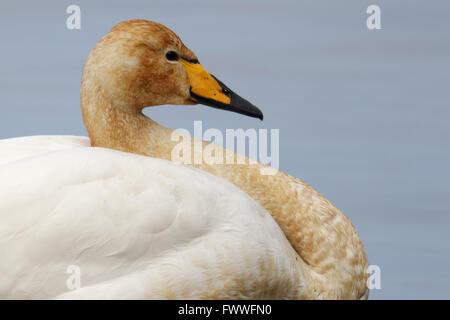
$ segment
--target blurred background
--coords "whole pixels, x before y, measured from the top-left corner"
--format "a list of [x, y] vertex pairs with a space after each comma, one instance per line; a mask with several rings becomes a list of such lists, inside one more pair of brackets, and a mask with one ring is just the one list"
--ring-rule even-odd
[[[48, 134], [86, 135], [79, 106], [79, 90], [82, 68], [89, 51], [111, 27], [122, 20], [141, 18], [160, 22], [174, 30], [197, 55], [205, 68], [237, 92], [261, 108], [266, 116], [264, 121], [200, 106], [169, 106], [149, 108], [145, 113], [170, 128], [185, 128], [193, 132], [193, 120], [203, 120], [203, 128], [255, 128], [280, 129], [280, 169], [310, 184], [345, 213], [354, 224], [366, 248], [370, 263], [381, 268], [381, 289], [371, 291], [370, 299], [450, 298], [450, 211], [449, 207], [450, 121], [450, 2], [409, 0], [371, 1], [360, 0], [334, 1], [263, 0], [191, 1], [154, 0], [138, 1], [19, 1], [0, 2], [0, 138]], [[372, 3], [381, 7], [381, 30], [368, 30], [366, 9]], [[81, 9], [81, 30], [68, 30], [66, 7], [76, 3]]]

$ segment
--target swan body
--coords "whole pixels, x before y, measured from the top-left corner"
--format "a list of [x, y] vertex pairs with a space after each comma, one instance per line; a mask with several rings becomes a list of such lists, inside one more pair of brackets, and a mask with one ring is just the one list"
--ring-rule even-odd
[[[228, 152], [215, 145], [215, 163], [198, 163], [189, 160], [181, 166], [169, 162], [177, 142], [173, 140], [173, 130], [160, 125], [142, 113], [142, 108], [165, 104], [205, 105], [263, 119], [262, 112], [203, 69], [197, 58], [171, 30], [157, 23], [141, 20], [120, 22], [98, 43], [88, 56], [83, 72], [81, 88], [81, 104], [83, 116], [90, 140], [75, 137], [33, 138], [3, 141], [6, 162], [2, 166], [7, 184], [2, 183], [2, 188], [13, 196], [0, 202], [0, 218], [11, 221], [0, 239], [6, 241], [3, 248], [10, 260], [23, 263], [23, 268], [12, 268], [10, 280], [4, 282], [0, 292], [13, 292], [12, 296], [28, 295], [35, 298], [34, 281], [44, 281], [38, 276], [27, 278], [30, 268], [38, 273], [44, 256], [50, 259], [47, 268], [60, 267], [78, 260], [88, 272], [82, 289], [63, 294], [61, 280], [46, 296], [69, 298], [128, 298], [132, 297], [201, 298], [280, 298], [315, 299], [364, 299], [368, 297], [367, 278], [367, 258], [358, 234], [346, 216], [306, 183], [281, 171], [270, 174], [260, 174], [267, 166], [232, 152], [233, 163], [227, 162]], [[185, 136], [193, 151], [191, 159], [198, 158], [197, 142], [204, 149], [212, 144]], [[49, 242], [62, 244], [54, 249], [43, 249]], [[40, 262], [28, 265], [27, 258], [30, 254]], [[36, 240], [34, 249], [27, 246], [31, 239]], [[50, 189], [46, 188], [46, 178], [52, 183]], [[46, 239], [44, 230], [53, 236]], [[68, 226], [72, 220], [78, 227]], [[67, 240], [57, 240], [67, 234]], [[63, 254], [67, 247], [74, 249]], [[37, 252], [42, 249], [42, 258]]]
[[[0, 221], [0, 251], [2, 255], [0, 262], [0, 298], [69, 298], [132, 299], [165, 298], [169, 299], [240, 298], [297, 298], [301, 295], [302, 277], [294, 267], [296, 254], [269, 213], [242, 191], [228, 182], [201, 171], [167, 161], [100, 148], [90, 148], [88, 139], [80, 137], [45, 137], [0, 140], [0, 149], [3, 156], [15, 156], [0, 164]], [[67, 272], [68, 267], [74, 265], [80, 268], [81, 289], [69, 290], [66, 284], [70, 276]], [[34, 152], [18, 156], [20, 149]]]

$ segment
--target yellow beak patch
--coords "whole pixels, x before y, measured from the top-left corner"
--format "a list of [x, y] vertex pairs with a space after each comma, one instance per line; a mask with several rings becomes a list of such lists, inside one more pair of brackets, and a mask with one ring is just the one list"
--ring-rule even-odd
[[192, 92], [199, 96], [217, 101], [224, 104], [230, 104], [231, 100], [227, 95], [223, 93], [222, 89], [216, 80], [198, 63], [194, 63], [187, 61], [181, 58], [180, 61], [186, 69], [189, 79], [191, 87]]

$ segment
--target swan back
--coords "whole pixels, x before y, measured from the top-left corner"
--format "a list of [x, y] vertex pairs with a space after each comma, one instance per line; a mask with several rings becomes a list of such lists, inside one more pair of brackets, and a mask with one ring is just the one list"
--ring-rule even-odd
[[[205, 172], [163, 160], [99, 148], [88, 148], [86, 139], [60, 137], [52, 140], [36, 138], [0, 142], [4, 144], [35, 145], [35, 151], [27, 154], [17, 152], [15, 160], [0, 164], [0, 192], [2, 199], [0, 203], [0, 251], [2, 255], [0, 262], [0, 297], [5, 298], [220, 298], [295, 298], [301, 295], [302, 282], [294, 252], [284, 235], [269, 213], [237, 187]], [[82, 288], [69, 292], [66, 283], [68, 277], [67, 268], [72, 265], [80, 267]], [[41, 146], [49, 142], [48, 150]], [[12, 152], [8, 159], [15, 159]]]

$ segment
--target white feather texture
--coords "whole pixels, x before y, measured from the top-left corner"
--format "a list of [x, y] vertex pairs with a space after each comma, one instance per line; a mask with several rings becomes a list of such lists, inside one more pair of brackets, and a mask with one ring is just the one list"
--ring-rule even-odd
[[[143, 299], [150, 298], [269, 298], [299, 296], [303, 282], [296, 266], [296, 254], [269, 213], [242, 191], [228, 182], [202, 171], [163, 160], [106, 149], [89, 147], [89, 139], [81, 137], [41, 136], [0, 140], [0, 298], [83, 298]], [[69, 290], [65, 283], [70, 275], [66, 272], [69, 265], [77, 265], [81, 271], [81, 289]]]

